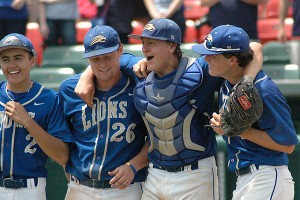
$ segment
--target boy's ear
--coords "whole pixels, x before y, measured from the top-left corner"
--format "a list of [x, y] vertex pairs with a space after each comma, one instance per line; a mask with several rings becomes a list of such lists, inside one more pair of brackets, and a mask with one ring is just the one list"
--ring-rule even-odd
[[34, 57], [31, 57], [31, 63], [32, 61], [31, 68], [33, 68], [35, 67], [36, 60], [36, 57], [32, 56]]

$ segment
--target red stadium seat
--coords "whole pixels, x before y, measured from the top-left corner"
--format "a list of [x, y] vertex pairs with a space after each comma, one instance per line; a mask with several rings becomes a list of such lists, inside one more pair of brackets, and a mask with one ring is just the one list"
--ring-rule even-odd
[[31, 22], [27, 24], [26, 29], [26, 37], [28, 37], [31, 41], [35, 49], [37, 56], [37, 65], [40, 66], [42, 62], [43, 54], [43, 43], [44, 41], [41, 33], [39, 28], [39, 24], [34, 22]]
[[183, 41], [185, 43], [193, 43], [197, 42], [197, 30], [196, 30], [194, 21], [190, 20], [186, 20], [186, 28], [185, 35]]
[[[264, 19], [259, 19], [257, 23], [258, 33], [258, 37], [260, 40], [260, 41], [262, 44], [269, 41], [276, 40], [277, 40], [278, 31], [279, 25], [279, 19], [277, 18], [266, 18]], [[285, 21], [285, 27], [286, 35], [288, 40], [291, 39], [292, 32], [293, 20], [292, 18], [287, 18]]]
[[[145, 22], [138, 20], [133, 20], [131, 24], [132, 26], [132, 30], [131, 34], [138, 34], [138, 35], [142, 34], [143, 29], [145, 25]], [[140, 40], [129, 37], [129, 43], [132, 44], [141, 44], [141, 41]]]
[[212, 28], [211, 26], [207, 25], [203, 25], [198, 31], [198, 43], [202, 43], [205, 39], [207, 35], [211, 32]]
[[[264, 18], [278, 18], [279, 14], [279, 1], [281, 0], [270, 0], [265, 4], [260, 4], [258, 7], [258, 17], [263, 19]], [[292, 6], [290, 6], [288, 12], [288, 17], [292, 17]]]
[[91, 26], [92, 26], [90, 21], [78, 21], [76, 24], [76, 40], [78, 44], [83, 44], [84, 38], [87, 32], [90, 30]]
[[207, 7], [201, 6], [200, 2], [197, 0], [184, 0], [184, 15], [187, 20], [196, 20], [207, 14], [209, 11], [209, 7]]

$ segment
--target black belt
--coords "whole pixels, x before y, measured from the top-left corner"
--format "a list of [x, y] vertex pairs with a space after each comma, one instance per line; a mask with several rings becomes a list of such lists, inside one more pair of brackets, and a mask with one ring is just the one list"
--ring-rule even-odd
[[[101, 180], [91, 179], [87, 179], [89, 180], [85, 180], [79, 181], [79, 184], [94, 188], [100, 189], [104, 189], [111, 188], [111, 185], [108, 183], [111, 181], [107, 180]], [[71, 180], [75, 182], [76, 184], [77, 182], [77, 180], [72, 177]], [[131, 183], [129, 184], [131, 184], [135, 183], [133, 182]]]
[[195, 163], [187, 166], [177, 167], [164, 167], [153, 164], [153, 168], [159, 169], [169, 172], [173, 172], [177, 173], [175, 172], [186, 171], [189, 167], [189, 169], [194, 170], [198, 169], [198, 162]]
[[1, 178], [0, 178], [0, 187], [3, 187], [13, 189], [26, 188], [27, 186], [27, 180], [30, 179], [34, 179], [35, 185], [36, 187], [38, 184], [38, 178], [28, 178], [20, 179], [4, 178], [5, 179]]
[[245, 175], [253, 172], [259, 170], [259, 165], [256, 165], [252, 164], [244, 168], [237, 170], [236, 171], [236, 175], [239, 176]]

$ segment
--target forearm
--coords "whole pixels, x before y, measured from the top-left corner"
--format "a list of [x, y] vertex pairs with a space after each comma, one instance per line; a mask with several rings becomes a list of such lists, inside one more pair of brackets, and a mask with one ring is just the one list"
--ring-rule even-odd
[[39, 12], [39, 21], [40, 25], [46, 24], [47, 23], [46, 20], [45, 7], [45, 3], [44, 3], [40, 1], [39, 2], [38, 8]]
[[94, 74], [90, 66], [90, 65], [82, 72], [81, 77], [87, 78], [85, 79], [89, 80], [93, 80], [95, 75]]
[[69, 158], [69, 149], [68, 145], [59, 139], [53, 136], [48, 133], [43, 129], [32, 119], [31, 120], [27, 122], [25, 126], [28, 131], [33, 137], [36, 142], [39, 146], [44, 152], [47, 155], [52, 159], [54, 160], [62, 166], [65, 166]]
[[140, 152], [133, 158], [129, 161], [134, 167], [136, 170], [137, 171], [147, 166], [149, 162], [148, 155], [148, 146], [147, 142], [146, 142]]
[[244, 72], [244, 76], [247, 75], [251, 76], [254, 79], [259, 71], [262, 69], [263, 60], [262, 45], [259, 43], [255, 42], [251, 42], [250, 45], [251, 49], [254, 51], [253, 60], [245, 67]]
[[280, 26], [284, 26], [284, 22], [288, 12], [289, 2], [289, 0], [279, 0], [279, 8], [278, 13], [279, 11], [279, 16]]
[[295, 145], [281, 145], [277, 143], [263, 130], [252, 128], [249, 129], [249, 130], [239, 136], [243, 137], [242, 138], [250, 141], [258, 145], [268, 149], [280, 152], [288, 153], [288, 154], [292, 153], [295, 147]]

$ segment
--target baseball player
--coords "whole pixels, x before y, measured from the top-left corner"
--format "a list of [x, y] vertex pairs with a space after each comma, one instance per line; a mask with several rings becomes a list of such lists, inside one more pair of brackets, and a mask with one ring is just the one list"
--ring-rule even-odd
[[66, 170], [71, 176], [66, 196], [66, 200], [79, 200], [100, 199], [105, 200], [118, 199], [139, 200], [142, 194], [141, 183], [145, 180], [146, 176], [148, 162], [147, 153], [147, 146], [145, 142], [146, 134], [146, 129], [140, 115], [134, 107], [133, 97], [134, 81], [129, 77], [120, 72], [120, 58], [123, 52], [123, 45], [120, 41], [118, 33], [112, 28], [108, 26], [95, 26], [86, 35], [84, 39], [84, 50], [83, 58], [87, 58], [92, 70], [95, 75], [95, 87], [96, 91], [93, 97], [93, 105], [90, 107], [75, 94], [74, 89], [80, 77], [80, 73], [71, 77], [62, 83], [59, 92], [64, 103], [64, 114], [71, 127], [75, 143], [71, 148], [70, 161], [66, 166]]
[[72, 135], [64, 118], [58, 94], [54, 91], [46, 88], [38, 83], [31, 80], [30, 75], [30, 69], [35, 65], [35, 52], [32, 43], [24, 36], [20, 34], [12, 33], [3, 38], [0, 42], [0, 64], [4, 75], [7, 80], [0, 83], [0, 135], [1, 139], [0, 160], [0, 199], [11, 200], [22, 200], [26, 199], [37, 200], [46, 200], [46, 183], [47, 171], [45, 166], [48, 156], [63, 166], [66, 164], [69, 156], [68, 142], [73, 142]]
[[[275, 84], [263, 71], [260, 71], [253, 82], [258, 91], [263, 101], [263, 113], [259, 120], [248, 131], [238, 136], [230, 137], [222, 136], [227, 143], [228, 155], [228, 166], [229, 170], [235, 172], [238, 177], [235, 190], [233, 193], [233, 200], [249, 199], [250, 200], [264, 200], [268, 199], [277, 200], [290, 200], [294, 199], [294, 182], [288, 167], [288, 154], [292, 153], [298, 141], [291, 117], [290, 109], [284, 97]], [[223, 77], [225, 80], [220, 90], [219, 101], [219, 114], [214, 113], [211, 123], [215, 132], [219, 134], [223, 134], [220, 124], [222, 111], [226, 109], [229, 92], [233, 87], [242, 78], [245, 65], [251, 61], [253, 57], [253, 53], [249, 46], [249, 38], [246, 32], [242, 29], [238, 27], [230, 25], [221, 25], [212, 30], [203, 44], [198, 44], [192, 47], [193, 51], [202, 55], [206, 55], [205, 59], [209, 64], [209, 75]]]
[[[218, 199], [218, 185], [217, 170], [214, 156], [216, 153], [216, 142], [215, 135], [212, 130], [203, 126], [208, 123], [213, 110], [213, 105], [214, 93], [219, 87], [223, 79], [209, 76], [208, 72], [209, 70], [207, 62], [205, 63], [203, 57], [197, 59], [193, 58], [182, 57], [182, 53], [180, 49], [181, 39], [181, 31], [177, 24], [171, 20], [164, 18], [160, 19], [154, 19], [148, 22], [141, 35], [130, 35], [130, 37], [134, 37], [142, 40], [144, 53], [148, 70], [153, 71], [146, 79], [142, 79], [137, 85], [134, 91], [134, 99], [136, 107], [142, 116], [147, 127], [149, 140], [148, 155], [151, 162], [148, 171], [149, 173], [145, 182], [142, 199], [162, 199], [166, 200], [181, 199], [207, 199], [214, 200]], [[251, 63], [251, 72], [255, 75], [262, 61], [262, 55], [260, 59], [256, 60]], [[84, 84], [89, 80], [84, 80]], [[133, 69], [129, 68], [129, 72]]]

